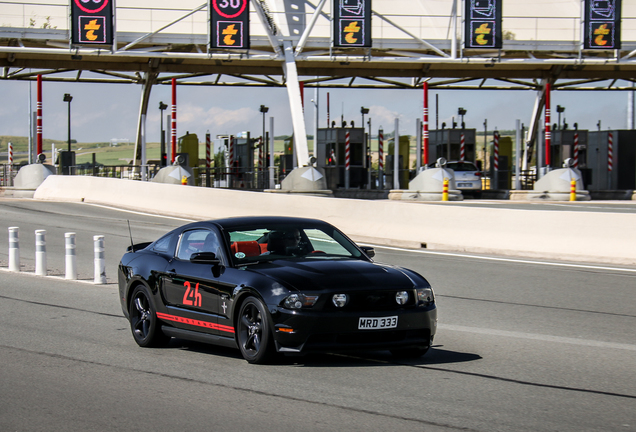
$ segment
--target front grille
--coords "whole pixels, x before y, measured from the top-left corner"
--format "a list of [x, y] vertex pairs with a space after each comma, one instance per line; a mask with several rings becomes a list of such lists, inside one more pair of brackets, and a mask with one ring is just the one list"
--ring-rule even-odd
[[346, 293], [350, 296], [349, 301], [344, 308], [337, 308], [331, 300], [334, 293], [329, 294], [325, 306], [325, 310], [334, 311], [385, 311], [398, 310], [409, 307], [415, 306], [415, 290], [406, 290], [409, 294], [409, 299], [405, 305], [399, 305], [396, 301], [395, 297], [397, 292], [405, 290], [374, 290], [372, 291], [366, 291]]
[[342, 333], [316, 334], [309, 337], [305, 346], [306, 350], [317, 349], [352, 350], [358, 348], [373, 348], [380, 349], [384, 347], [389, 347], [415, 345], [426, 346], [430, 340], [430, 329], [418, 329], [416, 330], [390, 330], [366, 331], [351, 333]]

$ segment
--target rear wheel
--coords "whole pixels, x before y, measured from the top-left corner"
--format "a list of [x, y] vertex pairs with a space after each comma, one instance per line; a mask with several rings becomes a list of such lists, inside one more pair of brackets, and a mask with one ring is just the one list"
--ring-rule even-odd
[[152, 298], [147, 288], [143, 285], [139, 285], [134, 289], [129, 307], [129, 316], [132, 333], [135, 341], [139, 346], [146, 347], [151, 347], [164, 346], [171, 339], [163, 333], [159, 327], [156, 315], [156, 310], [152, 302]]
[[266, 363], [272, 356], [274, 351], [273, 340], [266, 309], [261, 301], [254, 297], [249, 297], [241, 304], [238, 320], [238, 337], [239, 347], [242, 355], [249, 363], [260, 364]]

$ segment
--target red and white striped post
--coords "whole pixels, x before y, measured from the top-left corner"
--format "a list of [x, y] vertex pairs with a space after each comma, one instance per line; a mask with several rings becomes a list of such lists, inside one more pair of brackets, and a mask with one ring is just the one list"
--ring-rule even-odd
[[574, 157], [573, 166], [574, 168], [578, 168], [579, 148], [579, 140], [578, 131], [574, 131]]
[[613, 133], [608, 131], [608, 189], [611, 189], [612, 181], [611, 172], [612, 174], [613, 168]]
[[380, 129], [378, 135], [378, 143], [379, 157], [378, 161], [380, 173], [384, 171], [384, 153], [383, 142], [384, 140], [383, 135], [383, 131], [384, 130]]
[[36, 159], [42, 152], [42, 140], [43, 136], [42, 121], [42, 75], [38, 73], [37, 78], [37, 104], [36, 108], [37, 112], [36, 116]]
[[347, 131], [345, 137], [345, 188], [349, 190], [350, 184], [350, 133], [351, 132]]
[[423, 139], [422, 152], [423, 150], [422, 160], [423, 166], [426, 168], [429, 162], [428, 159], [429, 137], [429, 121], [428, 117], [429, 113], [428, 104], [428, 82], [424, 82], [423, 87], [423, 125], [423, 133], [422, 135]]
[[612, 132], [608, 132], [608, 170], [610, 173], [613, 169], [613, 136]]
[[211, 166], [211, 137], [209, 131], [206, 134], [206, 168], [210, 168]]
[[232, 178], [234, 167], [234, 136], [230, 135], [228, 139], [229, 142], [228, 147], [228, 166], [227, 170], [228, 174], [228, 187], [232, 187], [233, 177]]
[[546, 83], [545, 113], [545, 164], [547, 169], [549, 170], [551, 162], [551, 133], [550, 124], [551, 118], [550, 99], [550, 95], [551, 87], [550, 83]]
[[177, 103], [176, 96], [177, 98], [176, 87], [176, 79], [172, 77], [171, 85], [172, 83], [172, 110], [171, 133], [171, 163], [175, 163], [174, 162], [176, 158], [177, 138]]
[[5, 174], [6, 181], [4, 182], [4, 186], [12, 186], [12, 182], [13, 160], [13, 146], [12, 142], [8, 142], [8, 154], [7, 159], [8, 165], [7, 170]]
[[460, 161], [465, 161], [465, 134], [462, 132], [460, 136]]
[[[498, 189], [498, 174], [499, 164], [498, 166], [499, 158], [499, 133], [496, 129], [493, 133], [493, 159], [494, 175], [494, 179], [495, 185], [494, 189]], [[490, 189], [493, 189], [492, 184]]]

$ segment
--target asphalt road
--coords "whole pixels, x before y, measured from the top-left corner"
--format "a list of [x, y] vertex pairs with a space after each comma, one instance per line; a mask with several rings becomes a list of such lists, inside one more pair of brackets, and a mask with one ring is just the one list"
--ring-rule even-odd
[[[28, 200], [0, 200], [0, 229], [19, 225], [23, 274], [6, 272], [8, 242], [0, 243], [0, 425], [1, 431], [143, 431], [277, 430], [420, 431], [636, 431], [636, 269], [568, 263], [554, 263], [383, 248], [377, 248], [377, 260], [412, 267], [426, 276], [436, 290], [440, 324], [433, 349], [419, 361], [395, 362], [387, 352], [319, 355], [290, 359], [271, 366], [248, 365], [236, 351], [176, 340], [167, 349], [142, 349], [135, 345], [118, 303], [115, 268], [122, 251], [129, 244], [128, 219], [135, 242], [152, 240], [185, 221], [119, 211], [90, 205], [39, 202]], [[108, 285], [92, 285], [92, 235], [105, 234]], [[64, 281], [64, 232], [77, 232], [80, 282]], [[50, 277], [33, 277], [34, 229], [46, 229]]]

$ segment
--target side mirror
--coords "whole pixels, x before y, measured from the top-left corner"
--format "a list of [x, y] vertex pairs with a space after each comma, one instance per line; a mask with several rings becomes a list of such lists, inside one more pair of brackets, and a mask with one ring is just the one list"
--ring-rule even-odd
[[362, 249], [369, 258], [373, 258], [375, 256], [375, 252], [373, 247], [363, 246], [359, 247]]
[[221, 261], [217, 258], [215, 254], [211, 252], [198, 252], [200, 253], [195, 253], [191, 255], [190, 260], [193, 263], [197, 263], [214, 265], [218, 265]]

